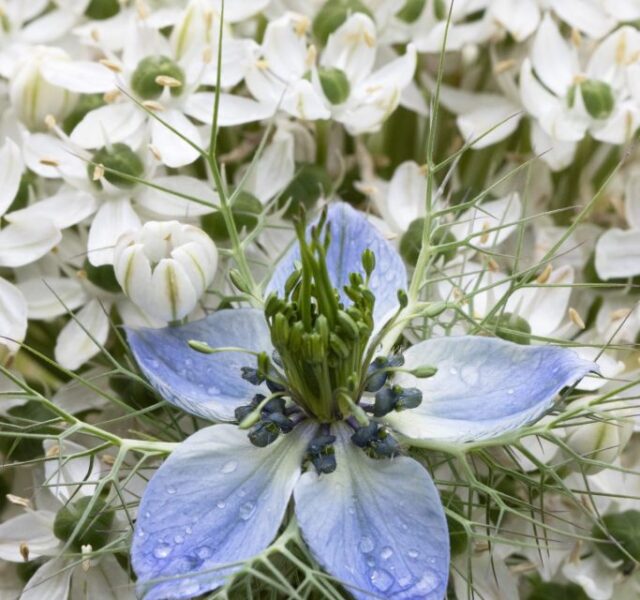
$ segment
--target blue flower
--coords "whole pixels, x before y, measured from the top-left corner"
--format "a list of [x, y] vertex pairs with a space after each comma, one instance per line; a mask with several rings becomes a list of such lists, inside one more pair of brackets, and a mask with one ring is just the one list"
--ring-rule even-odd
[[[268, 287], [265, 312], [255, 309], [221, 310], [200, 321], [180, 327], [128, 331], [128, 339], [141, 370], [166, 401], [205, 419], [228, 422], [201, 429], [179, 445], [152, 478], [141, 501], [132, 546], [133, 563], [144, 599], [189, 598], [217, 588], [248, 559], [264, 550], [277, 535], [292, 497], [301, 534], [314, 556], [355, 598], [442, 599], [446, 593], [449, 565], [449, 541], [446, 519], [437, 490], [426, 468], [402, 453], [400, 441], [409, 445], [432, 441], [463, 442], [493, 437], [534, 421], [550, 409], [558, 392], [597, 367], [568, 350], [550, 346], [522, 346], [494, 338], [466, 336], [432, 339], [414, 345], [401, 356], [373, 357], [372, 338], [399, 307], [398, 290], [406, 288], [406, 272], [400, 257], [359, 212], [340, 202], [329, 207], [327, 228], [331, 239], [321, 239], [322, 227], [315, 227], [309, 243], [299, 231], [299, 244], [280, 262]], [[202, 354], [188, 346], [191, 340], [205, 341], [211, 348], [233, 347], [247, 350]], [[254, 423], [250, 433], [238, 427], [237, 421]]]

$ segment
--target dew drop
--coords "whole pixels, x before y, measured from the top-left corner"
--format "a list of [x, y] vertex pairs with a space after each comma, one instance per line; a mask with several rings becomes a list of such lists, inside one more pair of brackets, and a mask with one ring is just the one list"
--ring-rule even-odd
[[148, 511], [144, 513], [144, 517], [148, 519], [149, 518], [151, 517], [151, 513]]
[[214, 386], [209, 386], [206, 391], [210, 395], [218, 395], [220, 392], [218, 388]]
[[166, 492], [171, 495], [175, 494], [177, 490], [176, 489], [175, 487], [170, 485], [166, 488]]
[[238, 462], [234, 460], [230, 460], [223, 465], [221, 469], [221, 472], [227, 474], [233, 473], [236, 469], [238, 465]]
[[354, 507], [353, 506], [349, 506], [351, 507], [348, 507], [348, 513], [352, 515], [356, 512]]
[[414, 549], [410, 549], [407, 554], [409, 558], [413, 559], [417, 559], [417, 558], [419, 555], [418, 551]]
[[185, 533], [189, 535], [191, 534], [193, 530], [192, 529], [190, 526], [187, 526], [185, 529]]
[[166, 558], [170, 554], [172, 549], [170, 545], [164, 544], [160, 544], [154, 548], [153, 553], [154, 557], [161, 559]]
[[241, 489], [238, 493], [240, 497], [245, 497], [246, 495], [246, 491]]
[[368, 555], [366, 562], [367, 566], [372, 567], [373, 567], [377, 564], [376, 563], [372, 556]]
[[457, 368], [453, 367], [451, 367], [450, 370], [450, 374], [452, 375], [456, 375], [458, 372]]
[[241, 519], [246, 521], [252, 517], [255, 511], [255, 504], [251, 502], [246, 502], [240, 507], [239, 511], [239, 515]]
[[184, 362], [186, 367], [191, 367], [193, 364], [193, 360], [189, 358], [186, 358]]
[[393, 550], [391, 547], [387, 546], [381, 550], [380, 556], [382, 560], [388, 560], [393, 554]]
[[507, 391], [507, 394], [512, 395], [514, 394], [514, 392], [513, 388], [509, 388]]
[[374, 569], [370, 572], [369, 577], [371, 582], [374, 587], [381, 592], [385, 592], [393, 585], [394, 581], [394, 577], [387, 571], [383, 569]]
[[183, 543], [185, 539], [183, 535], [178, 534], [174, 536], [174, 542], [178, 544], [179, 544]]
[[204, 560], [210, 557], [213, 553], [211, 548], [207, 546], [200, 546], [200, 547], [196, 549], [196, 554], [199, 559]]
[[372, 539], [367, 536], [363, 536], [359, 543], [359, 548], [362, 553], [369, 553], [374, 549], [375, 545]]
[[402, 577], [397, 580], [398, 585], [403, 589], [408, 587], [412, 584], [413, 580], [413, 576], [409, 575]]
[[226, 505], [224, 501], [221, 500], [217, 502], [216, 505], [219, 509], [223, 509]]

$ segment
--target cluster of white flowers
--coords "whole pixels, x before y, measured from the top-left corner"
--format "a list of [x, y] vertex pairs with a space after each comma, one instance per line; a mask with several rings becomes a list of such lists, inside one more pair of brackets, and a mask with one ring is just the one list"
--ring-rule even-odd
[[[579, 497], [583, 512], [550, 494], [526, 498], [529, 508], [563, 532], [569, 523], [575, 536], [541, 534], [530, 520], [506, 518], [498, 527], [515, 544], [477, 545], [461, 557], [451, 581], [462, 599], [471, 580], [477, 598], [527, 598], [529, 587], [576, 585], [594, 600], [639, 597], [640, 579], [624, 555], [597, 550], [585, 513], [613, 517], [634, 513], [634, 525], [640, 528], [640, 462], [633, 410], [634, 382], [640, 375], [632, 346], [640, 338], [640, 311], [635, 295], [640, 268], [640, 155], [633, 145], [640, 123], [640, 0], [455, 0], [364, 0], [226, 0], [100, 0], [0, 0], [0, 363], [17, 376], [56, 391], [71, 414], [112, 414], [113, 406], [93, 393], [67, 389], [71, 370], [108, 385], [103, 351], [118, 346], [118, 325], [159, 327], [193, 320], [234, 299], [236, 247], [241, 243], [254, 277], [260, 281], [293, 238], [292, 215], [338, 197], [361, 208], [398, 248], [409, 266], [416, 265], [425, 219], [430, 219], [439, 249], [425, 295], [459, 305], [465, 319], [446, 311], [439, 326], [460, 333], [479, 325], [510, 339], [563, 340], [600, 365], [603, 377], [587, 377], [581, 384], [584, 406], [604, 396], [609, 399], [586, 424], [553, 429], [564, 449], [539, 439], [523, 439], [522, 470], [531, 479], [541, 460]], [[12, 503], [0, 524], [0, 598], [14, 598], [23, 586], [15, 565], [33, 564], [22, 598], [131, 597], [128, 573], [111, 554], [66, 568], [53, 518], [74, 492], [71, 482], [85, 481], [76, 494], [90, 496], [109, 466], [87, 461], [86, 449], [67, 441], [67, 448], [45, 444], [46, 470], [11, 480]], [[428, 215], [425, 146], [437, 123], [434, 154], [441, 163]], [[0, 428], [13, 409], [27, 406], [13, 383], [0, 379]], [[235, 239], [220, 209], [222, 185], [241, 239]], [[33, 503], [18, 496], [44, 483], [51, 488]], [[580, 471], [569, 464], [576, 455], [602, 464]], [[212, 130], [222, 174], [210, 169]], [[485, 521], [482, 496], [474, 497], [474, 521]], [[109, 528], [125, 529], [127, 515], [117, 513]], [[79, 457], [52, 469], [56, 456], [66, 453]], [[137, 497], [144, 483], [136, 480], [127, 488]], [[12, 444], [3, 444], [0, 453], [12, 461]]]

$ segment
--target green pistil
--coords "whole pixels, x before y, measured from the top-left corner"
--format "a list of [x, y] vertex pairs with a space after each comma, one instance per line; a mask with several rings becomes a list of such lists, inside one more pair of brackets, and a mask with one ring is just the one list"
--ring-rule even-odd
[[[272, 342], [281, 359], [292, 399], [309, 414], [326, 423], [341, 419], [357, 401], [361, 386], [359, 381], [364, 354], [373, 329], [373, 310], [375, 298], [366, 285], [375, 262], [371, 252], [363, 254], [363, 265], [367, 278], [353, 272], [344, 291], [352, 303], [348, 308], [341, 302], [339, 293], [332, 285], [326, 263], [327, 254], [331, 241], [329, 230], [326, 226], [326, 215], [322, 215], [318, 225], [311, 230], [311, 240], [306, 239], [304, 223], [299, 223], [296, 228], [300, 249], [300, 264], [285, 284], [284, 299], [272, 294], [265, 303], [265, 315], [270, 328]], [[353, 402], [344, 402], [345, 395]]]

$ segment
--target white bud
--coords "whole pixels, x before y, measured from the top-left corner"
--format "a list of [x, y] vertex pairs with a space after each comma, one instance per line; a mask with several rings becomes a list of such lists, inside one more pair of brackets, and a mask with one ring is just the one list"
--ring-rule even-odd
[[126, 234], [119, 239], [114, 252], [114, 267], [116, 277], [126, 295], [136, 304], [151, 316], [166, 321], [180, 320], [191, 312], [214, 278], [218, 260], [218, 253], [214, 242], [199, 228], [174, 221], [164, 222], [150, 221], [135, 233]]
[[[629, 408], [622, 403], [617, 402], [592, 406], [586, 416], [576, 417], [580, 424], [567, 427], [566, 443], [571, 450], [586, 459], [610, 464], [614, 462], [622, 452], [627, 444], [633, 432], [633, 420], [629, 418]], [[606, 467], [582, 464], [578, 466], [587, 474], [594, 474]], [[586, 405], [594, 399], [586, 398], [577, 402], [572, 403], [571, 407], [578, 407], [578, 403]]]
[[44, 46], [36, 46], [21, 60], [17, 64], [10, 80], [10, 95], [11, 103], [19, 119], [31, 130], [40, 130], [45, 129], [45, 120], [50, 116], [59, 122], [73, 109], [76, 98], [74, 93], [48, 82], [43, 73], [43, 66], [57, 61], [66, 61], [70, 60], [69, 56], [61, 49]]

